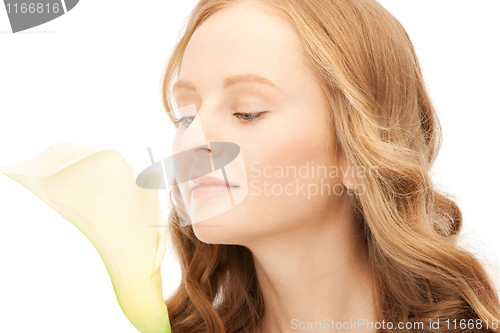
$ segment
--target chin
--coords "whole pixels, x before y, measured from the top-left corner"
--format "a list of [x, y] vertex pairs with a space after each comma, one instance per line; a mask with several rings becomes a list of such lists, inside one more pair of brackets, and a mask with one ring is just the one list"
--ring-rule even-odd
[[198, 222], [192, 225], [194, 233], [199, 240], [205, 243], [210, 244], [234, 244], [234, 238], [235, 230], [231, 227], [224, 223], [221, 223], [220, 219], [216, 218]]
[[239, 214], [236, 208], [213, 217], [192, 224], [193, 231], [198, 239], [203, 242], [211, 244], [241, 245], [249, 234], [249, 230], [245, 229], [246, 219]]

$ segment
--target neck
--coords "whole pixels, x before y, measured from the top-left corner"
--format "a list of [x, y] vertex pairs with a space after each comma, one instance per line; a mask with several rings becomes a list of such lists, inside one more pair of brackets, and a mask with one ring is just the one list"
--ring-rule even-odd
[[[354, 220], [349, 210], [345, 208], [344, 212], [336, 211], [334, 215], [304, 223], [304, 227], [258, 239], [247, 246], [253, 253], [257, 277], [264, 297], [265, 311], [261, 332], [294, 332], [298, 329], [338, 329], [334, 326], [338, 322], [358, 323], [358, 319], [375, 322], [372, 299], [373, 293], [369, 272], [366, 243], [360, 227]], [[355, 327], [362, 332], [370, 332], [365, 327]]]

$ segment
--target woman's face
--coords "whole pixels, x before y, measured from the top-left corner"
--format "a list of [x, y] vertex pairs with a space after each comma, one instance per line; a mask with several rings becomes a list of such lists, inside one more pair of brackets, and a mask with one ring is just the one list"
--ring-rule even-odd
[[[241, 148], [239, 157], [224, 168], [228, 183], [239, 186], [231, 188], [232, 203], [226, 189], [222, 194], [209, 197], [199, 187], [194, 195], [188, 182], [180, 183], [179, 188], [190, 215], [196, 236], [203, 242], [247, 245], [257, 239], [295, 228], [311, 227], [316, 217], [335, 210], [340, 200], [331, 192], [341, 190], [341, 178], [329, 175], [336, 164], [333, 153], [326, 153], [327, 143], [335, 139], [328, 133], [327, 108], [326, 100], [312, 73], [305, 65], [305, 58], [298, 34], [287, 21], [259, 7], [246, 4], [237, 4], [219, 11], [208, 18], [194, 33], [183, 56], [181, 69], [178, 79], [190, 84], [177, 84], [174, 93], [178, 108], [184, 108], [184, 114], [177, 114], [176, 118], [192, 116], [180, 123], [174, 141], [174, 152], [184, 151], [204, 145], [208, 142], [229, 142], [237, 144]], [[225, 178], [220, 169], [208, 174], [220, 179]], [[326, 166], [326, 176], [324, 167], [317, 176], [317, 166]], [[208, 153], [207, 149], [202, 148], [197, 151]], [[258, 81], [256, 76], [265, 78]]]

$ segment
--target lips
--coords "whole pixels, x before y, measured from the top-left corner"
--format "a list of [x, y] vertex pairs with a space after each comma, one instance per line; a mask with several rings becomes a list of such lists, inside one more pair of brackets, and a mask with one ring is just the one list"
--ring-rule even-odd
[[213, 198], [225, 194], [229, 193], [234, 190], [236, 190], [240, 187], [238, 185], [234, 185], [217, 178], [209, 176], [204, 176], [189, 180], [189, 185], [192, 190], [191, 194], [191, 198], [196, 201]]
[[202, 187], [214, 186], [233, 187], [238, 187], [238, 185], [235, 185], [230, 183], [226, 183], [225, 181], [215, 177], [209, 176], [204, 176], [200, 177], [189, 180], [189, 184], [190, 188], [194, 190], [194, 189]]

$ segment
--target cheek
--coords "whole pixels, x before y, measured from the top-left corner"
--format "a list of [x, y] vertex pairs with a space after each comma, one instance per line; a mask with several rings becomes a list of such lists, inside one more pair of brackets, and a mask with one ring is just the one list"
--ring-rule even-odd
[[[331, 137], [323, 128], [299, 126], [285, 135], [276, 135], [272, 138], [268, 137], [258, 139], [249, 146], [242, 148], [248, 157], [245, 161], [246, 167], [249, 192], [253, 205], [258, 205], [261, 209], [268, 206], [271, 212], [276, 211], [277, 207], [286, 207], [285, 211], [297, 213], [296, 206], [300, 205], [304, 210], [321, 208], [328, 198], [327, 190], [341, 181], [337, 178], [333, 179], [326, 170], [331, 170], [334, 161], [331, 154], [326, 154], [326, 146]], [[325, 194], [321, 194], [322, 184], [328, 184], [323, 187]], [[324, 167], [320, 174], [318, 171], [320, 166]]]
[[[272, 170], [276, 171], [277, 167], [298, 167], [305, 164], [309, 161], [310, 166], [314, 160], [314, 164], [331, 165], [333, 161], [331, 154], [326, 155], [325, 151], [328, 141], [332, 139], [324, 128], [299, 126], [295, 128], [288, 127], [286, 131], [281, 132], [274, 135], [262, 136], [255, 140], [250, 141], [252, 145], [245, 145], [242, 149], [245, 158], [245, 162], [250, 178], [255, 178], [262, 177], [263, 169], [267, 167], [268, 173]], [[250, 165], [254, 165], [253, 169]], [[258, 169], [259, 171], [253, 170]]]

